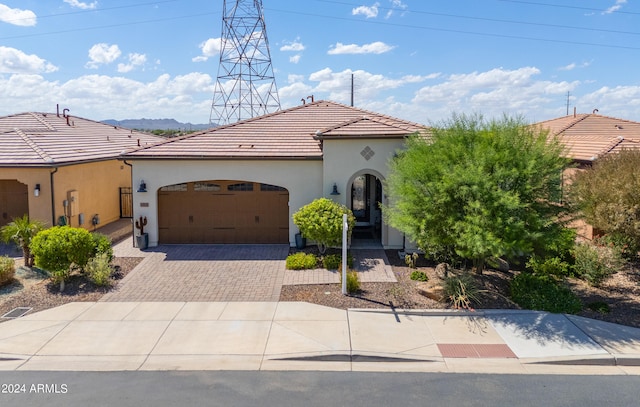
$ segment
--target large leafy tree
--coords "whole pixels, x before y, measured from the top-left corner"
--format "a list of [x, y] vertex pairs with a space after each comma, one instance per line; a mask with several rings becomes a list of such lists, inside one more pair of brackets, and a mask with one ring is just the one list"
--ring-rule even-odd
[[387, 222], [404, 233], [427, 253], [447, 257], [454, 257], [472, 260], [475, 270], [481, 274], [486, 260], [491, 257], [518, 257], [533, 253], [534, 249], [544, 245], [544, 240], [555, 238], [561, 231], [567, 208], [560, 204], [562, 172], [569, 162], [562, 157], [562, 146], [557, 140], [548, 138], [546, 133], [538, 128], [526, 125], [521, 118], [508, 118], [487, 121], [478, 115], [460, 115], [432, 128], [430, 137], [414, 136], [407, 140], [406, 148], [391, 161], [387, 184], [391, 204], [383, 208]]
[[595, 228], [620, 239], [627, 240], [636, 251], [640, 246], [640, 150], [624, 150], [617, 154], [609, 154], [597, 160], [592, 167], [583, 171], [577, 171], [570, 188], [570, 198], [584, 216], [585, 220]]

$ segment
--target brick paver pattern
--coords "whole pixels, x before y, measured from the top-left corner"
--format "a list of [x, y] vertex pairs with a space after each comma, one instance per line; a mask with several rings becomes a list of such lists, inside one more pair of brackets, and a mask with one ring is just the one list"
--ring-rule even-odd
[[[133, 247], [129, 239], [114, 246], [114, 254], [118, 257], [144, 257], [140, 264], [118, 283], [114, 290], [102, 297], [101, 301], [121, 302], [130, 301], [173, 301], [190, 302], [205, 301], [209, 302], [228, 301], [278, 301], [282, 285], [340, 283], [340, 273], [323, 269], [305, 270], [285, 270], [285, 264], [289, 249], [288, 245], [163, 245], [143, 251]], [[358, 249], [352, 251], [354, 258], [354, 268], [358, 271], [361, 282], [396, 282], [383, 249]]]

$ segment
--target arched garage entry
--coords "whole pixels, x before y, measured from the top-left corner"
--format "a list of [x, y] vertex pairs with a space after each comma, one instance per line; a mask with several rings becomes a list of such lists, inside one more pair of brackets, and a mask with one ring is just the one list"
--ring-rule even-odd
[[17, 218], [29, 213], [28, 190], [27, 185], [14, 180], [0, 180], [0, 227], [10, 223], [15, 218]]
[[191, 182], [171, 185], [160, 188], [158, 194], [159, 243], [164, 244], [197, 243], [261, 244], [289, 243], [289, 194], [286, 189], [278, 186], [247, 181], [223, 180]]

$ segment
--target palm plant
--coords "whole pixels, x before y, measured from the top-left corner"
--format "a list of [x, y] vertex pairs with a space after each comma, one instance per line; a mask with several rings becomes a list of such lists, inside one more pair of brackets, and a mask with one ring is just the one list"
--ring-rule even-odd
[[13, 242], [22, 249], [23, 253], [25, 266], [32, 267], [34, 263], [34, 258], [31, 253], [30, 246], [32, 238], [40, 231], [44, 229], [46, 226], [43, 222], [36, 220], [31, 220], [27, 214], [22, 217], [16, 218], [11, 222], [1, 228], [0, 229], [0, 236], [4, 242]]

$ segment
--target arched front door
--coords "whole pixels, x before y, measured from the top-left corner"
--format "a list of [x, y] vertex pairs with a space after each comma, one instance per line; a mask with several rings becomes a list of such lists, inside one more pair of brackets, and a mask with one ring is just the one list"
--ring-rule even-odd
[[355, 176], [351, 184], [351, 192], [350, 207], [356, 219], [356, 226], [352, 234], [352, 239], [354, 243], [362, 242], [375, 243], [380, 244], [381, 240], [382, 224], [381, 208], [380, 207], [383, 197], [381, 180], [374, 175], [368, 173]]

